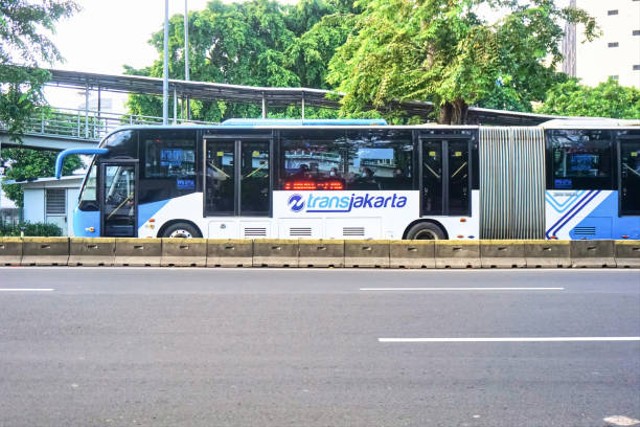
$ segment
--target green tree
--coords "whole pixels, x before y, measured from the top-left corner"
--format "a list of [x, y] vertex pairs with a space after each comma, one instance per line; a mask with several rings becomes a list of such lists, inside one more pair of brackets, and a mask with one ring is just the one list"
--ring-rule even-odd
[[[189, 42], [190, 76], [191, 80], [255, 86], [296, 86], [300, 83], [296, 75], [286, 68], [284, 51], [295, 35], [287, 26], [283, 16], [294, 7], [269, 0], [255, 0], [243, 3], [224, 3], [219, 0], [212, 0], [205, 10], [189, 13]], [[171, 78], [184, 79], [184, 31], [183, 16], [175, 15], [170, 19], [169, 38], [169, 73]], [[193, 119], [217, 121], [230, 115], [259, 114], [260, 108], [256, 106], [232, 105], [222, 102], [201, 103], [196, 101], [192, 105]], [[144, 96], [131, 96], [129, 104], [130, 113], [158, 115], [161, 110], [161, 99]], [[163, 31], [152, 35], [150, 43], [158, 50], [159, 58], [150, 67], [140, 70], [128, 69], [127, 73], [161, 77], [163, 72]]]
[[47, 72], [36, 67], [42, 62], [50, 64], [57, 60], [62, 60], [61, 55], [49, 38], [57, 21], [62, 18], [71, 16], [78, 8], [75, 2], [70, 0], [51, 0], [39, 2], [24, 0], [1, 0], [0, 5], [0, 122], [4, 124], [13, 140], [19, 140], [28, 119], [38, 107], [45, 104], [41, 89], [49, 77]]
[[[332, 59], [328, 79], [344, 93], [343, 108], [347, 113], [375, 110], [386, 112], [387, 106], [397, 100], [415, 100], [430, 101], [439, 107], [439, 122], [444, 123], [464, 123], [468, 106], [488, 98], [497, 91], [510, 91], [521, 104], [542, 96], [555, 67], [561, 56], [558, 48], [563, 32], [560, 25], [562, 21], [578, 22], [585, 25], [585, 35], [590, 38], [596, 36], [597, 28], [593, 19], [580, 9], [557, 7], [553, 0], [534, 0], [523, 2], [515, 0], [361, 0], [364, 10], [358, 17], [353, 33]], [[500, 11], [503, 17], [492, 24], [477, 12], [481, 6], [494, 12]]]
[[[242, 3], [224, 3], [218, 0], [213, 0], [204, 11], [189, 12], [189, 45], [190, 75], [191, 80], [242, 85], [276, 87], [297, 87], [304, 86], [318, 88], [326, 87], [327, 64], [337, 47], [344, 43], [351, 28], [345, 18], [354, 10], [351, 0], [302, 0], [296, 6], [284, 5], [272, 0], [253, 0]], [[258, 102], [248, 105], [220, 101], [203, 102], [191, 100], [192, 119], [216, 121], [231, 117], [255, 117], [261, 115], [261, 107]], [[169, 31], [170, 77], [180, 79], [184, 77], [184, 29], [183, 16], [176, 15], [171, 18]], [[161, 97], [134, 95], [129, 98], [129, 109], [132, 114], [159, 115], [162, 110]], [[151, 43], [158, 50], [159, 58], [149, 67], [142, 69], [126, 68], [128, 74], [162, 77], [163, 65], [163, 32], [152, 35]], [[310, 117], [314, 115], [326, 116], [329, 112], [307, 108], [304, 114]], [[281, 109], [280, 114], [290, 114], [300, 107]]]
[[617, 80], [611, 78], [606, 82], [601, 83], [595, 87], [581, 85], [577, 79], [570, 79], [553, 87], [548, 93], [544, 102], [537, 112], [544, 114], [575, 116], [616, 118], [625, 119], [640, 119], [640, 89], [621, 86]]
[[323, 17], [289, 45], [286, 52], [287, 66], [297, 75], [302, 87], [321, 89], [331, 89], [326, 78], [328, 71], [328, 64], [338, 48], [344, 44], [355, 23], [355, 15], [336, 12]]
[[[39, 2], [24, 0], [0, 0], [0, 125], [4, 126], [12, 140], [20, 142], [31, 116], [44, 106], [43, 85], [49, 78], [49, 72], [38, 68], [40, 63], [51, 63], [62, 58], [58, 50], [49, 38], [56, 24], [60, 19], [71, 16], [78, 8], [77, 4], [70, 0], [50, 0]], [[19, 148], [2, 150], [2, 158], [12, 164], [6, 174], [6, 178], [22, 180], [51, 175], [56, 154]], [[21, 207], [23, 203], [22, 190], [19, 185], [7, 186], [3, 182], [2, 186], [9, 198], [13, 200]], [[69, 167], [73, 167], [79, 159], [69, 162]]]
[[[54, 173], [57, 152], [31, 149], [20, 147], [18, 148], [3, 149], [3, 156], [9, 159], [10, 166], [6, 172], [6, 179], [18, 181], [29, 181], [34, 180], [40, 177], [52, 176]], [[3, 182], [2, 188], [9, 199], [13, 200], [18, 207], [23, 207], [24, 200], [22, 187], [18, 184], [7, 184]], [[82, 166], [82, 162], [78, 156], [69, 156], [65, 161], [63, 169], [63, 174], [68, 175]]]
[[[29, 181], [42, 177], [53, 176], [57, 152], [39, 150], [19, 147], [17, 148], [6, 148], [2, 150], [3, 163], [9, 164], [4, 180]], [[37, 108], [39, 115], [46, 124], [55, 127], [55, 132], [60, 135], [65, 135], [76, 137], [84, 134], [84, 119], [79, 128], [77, 115], [70, 114], [53, 110], [46, 106]], [[2, 181], [2, 188], [9, 199], [15, 202], [18, 207], [23, 207], [23, 190], [19, 184], [6, 184]], [[69, 175], [83, 166], [79, 156], [73, 155], [67, 157], [63, 169], [63, 175]], [[90, 118], [89, 131], [101, 125], [95, 118]], [[28, 122], [23, 129], [28, 132], [32, 130], [33, 122]], [[40, 123], [35, 131], [40, 132]]]

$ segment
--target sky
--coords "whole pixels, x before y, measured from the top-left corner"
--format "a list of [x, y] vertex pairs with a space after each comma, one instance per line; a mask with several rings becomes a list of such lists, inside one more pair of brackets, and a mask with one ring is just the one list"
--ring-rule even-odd
[[[58, 21], [55, 33], [51, 38], [65, 60], [54, 64], [52, 68], [58, 69], [109, 74], [123, 74], [123, 65], [129, 65], [135, 68], [142, 68], [151, 64], [158, 57], [158, 53], [148, 42], [154, 32], [163, 30], [165, 7], [165, 0], [75, 0], [82, 9], [70, 18]], [[78, 108], [84, 101], [84, 97], [78, 94], [70, 94], [68, 89], [47, 88], [46, 97], [51, 105], [62, 108]], [[169, 0], [169, 15], [184, 14], [185, 0]], [[186, 0], [189, 10], [203, 10], [209, 0]], [[112, 95], [116, 111], [123, 110], [121, 104], [123, 100], [122, 96]]]
[[[165, 13], [165, 0], [75, 0], [82, 9], [70, 18], [58, 21], [55, 33], [51, 38], [66, 61], [53, 64], [52, 68], [58, 69], [109, 74], [123, 74], [124, 65], [140, 68], [151, 65], [154, 60], [158, 58], [158, 53], [148, 42], [154, 32], [162, 31]], [[77, 94], [69, 97], [69, 90], [49, 89], [45, 92], [50, 105], [62, 108], [78, 108], [85, 98]], [[184, 15], [185, 0], [169, 0], [169, 17], [177, 14]], [[208, 0], [186, 0], [189, 11], [204, 10]], [[113, 94], [116, 111], [120, 112], [122, 97]], [[280, 0], [281, 3], [295, 4], [298, 0]]]
[[[122, 74], [124, 64], [139, 68], [150, 65], [152, 61], [158, 57], [158, 53], [148, 43], [152, 33], [163, 30], [165, 0], [76, 0], [82, 10], [76, 13], [73, 17], [59, 21], [56, 26], [56, 33], [53, 37], [54, 42], [67, 62], [54, 64], [54, 68], [69, 70], [113, 74]], [[169, 15], [184, 14], [185, 0], [169, 0]], [[189, 10], [204, 10], [208, 0], [187, 0]]]
[[[151, 34], [163, 29], [165, 6], [165, 0], [75, 0], [82, 9], [70, 18], [60, 20], [56, 25], [56, 32], [50, 37], [66, 61], [62, 63], [55, 63], [52, 68], [59, 69], [110, 74], [123, 74], [123, 65], [130, 65], [136, 68], [140, 68], [150, 65], [158, 56], [157, 51], [148, 44]], [[84, 95], [66, 89], [46, 88], [46, 97], [52, 106], [62, 108], [81, 108], [84, 101]], [[184, 14], [185, 0], [169, 0], [169, 15]], [[203, 10], [209, 0], [187, 0], [189, 10]], [[124, 97], [112, 94], [115, 111], [122, 112]], [[13, 205], [0, 191], [0, 207]]]

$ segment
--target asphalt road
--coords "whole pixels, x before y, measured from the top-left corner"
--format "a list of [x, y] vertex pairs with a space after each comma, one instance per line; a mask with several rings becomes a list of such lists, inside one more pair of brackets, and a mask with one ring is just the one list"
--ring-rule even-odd
[[[640, 419], [640, 270], [500, 270], [426, 271], [270, 269], [0, 268], [0, 426], [367, 426], [499, 426], [565, 427], [618, 425]], [[604, 421], [618, 415], [616, 425]]]

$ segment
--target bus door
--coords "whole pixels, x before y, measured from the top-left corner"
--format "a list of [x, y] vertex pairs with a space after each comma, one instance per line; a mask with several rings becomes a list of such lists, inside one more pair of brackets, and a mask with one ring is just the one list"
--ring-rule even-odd
[[116, 237], [137, 237], [138, 178], [138, 160], [109, 160], [99, 163], [99, 179], [100, 185], [98, 194], [101, 216], [101, 228], [103, 236]]
[[206, 169], [205, 190], [205, 216], [237, 216], [268, 217], [271, 213], [271, 182], [270, 163], [271, 159], [270, 140], [257, 138], [231, 139], [207, 139], [205, 154]]
[[621, 138], [619, 151], [620, 155], [620, 190], [619, 194], [620, 198], [620, 215], [640, 215], [640, 138], [626, 140]]
[[469, 139], [465, 138], [446, 139], [438, 138], [422, 139], [421, 174], [422, 204], [421, 212], [423, 216], [434, 215], [469, 215], [471, 211], [470, 197], [471, 191], [470, 182], [469, 154], [470, 148]]

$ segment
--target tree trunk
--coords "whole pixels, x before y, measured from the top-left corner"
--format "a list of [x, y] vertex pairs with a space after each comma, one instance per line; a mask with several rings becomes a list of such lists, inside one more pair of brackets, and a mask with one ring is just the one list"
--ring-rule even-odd
[[440, 106], [440, 113], [438, 123], [441, 124], [449, 124], [451, 123], [452, 111], [452, 104], [448, 102], [447, 102]]
[[439, 123], [441, 124], [456, 125], [465, 124], [467, 120], [468, 106], [466, 102], [462, 99], [457, 99], [451, 102], [445, 102], [440, 108], [440, 112]]

